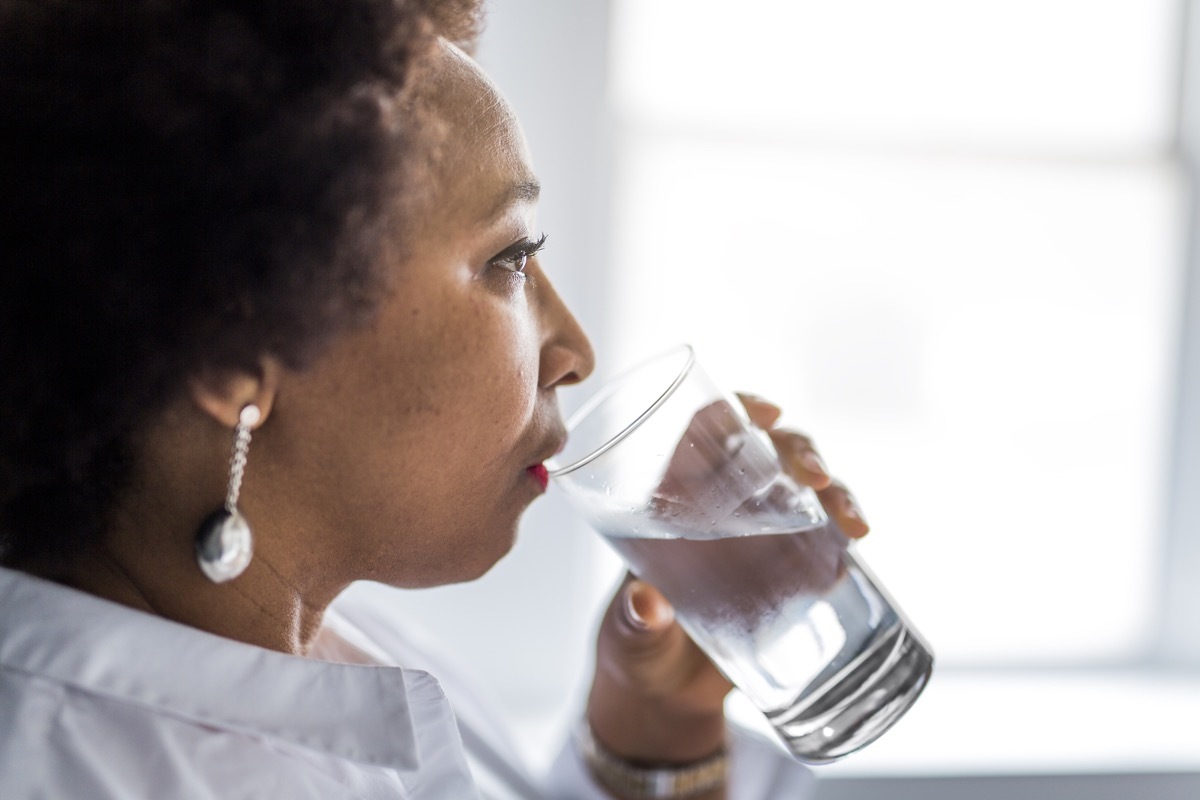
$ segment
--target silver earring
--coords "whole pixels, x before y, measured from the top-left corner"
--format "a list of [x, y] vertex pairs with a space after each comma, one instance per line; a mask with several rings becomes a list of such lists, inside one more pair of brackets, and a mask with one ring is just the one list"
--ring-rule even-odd
[[248, 524], [237, 508], [237, 504], [246, 463], [252, 428], [262, 417], [259, 408], [253, 404], [248, 404], [240, 411], [230, 463], [230, 474], [225, 505], [213, 513], [202, 523], [195, 541], [196, 558], [200, 569], [213, 583], [222, 583], [238, 577], [251, 562], [253, 547], [253, 538]]

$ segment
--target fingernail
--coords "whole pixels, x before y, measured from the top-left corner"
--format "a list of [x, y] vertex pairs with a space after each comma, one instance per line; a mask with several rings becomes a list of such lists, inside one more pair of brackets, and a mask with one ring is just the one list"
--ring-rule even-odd
[[868, 524], [860, 508], [851, 500], [844, 513], [848, 518], [855, 519], [865, 525]]
[[647, 621], [638, 610], [635, 595], [639, 587], [638, 582], [632, 582], [626, 589], [624, 601], [626, 614], [628, 619], [632, 626], [640, 630], [649, 630], [650, 627]]
[[627, 589], [625, 597], [625, 605], [627, 616], [632, 627], [644, 631], [659, 630], [669, 626], [674, 619], [674, 608], [668, 603], [659, 597], [653, 588], [639, 581], [633, 581]]
[[802, 456], [801, 462], [807, 471], [822, 475], [828, 475], [828, 470], [823, 461], [817, 453], [812, 451], [808, 451]]

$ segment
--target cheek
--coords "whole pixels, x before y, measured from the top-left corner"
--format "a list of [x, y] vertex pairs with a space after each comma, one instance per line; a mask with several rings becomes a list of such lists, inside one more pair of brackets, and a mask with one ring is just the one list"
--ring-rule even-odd
[[482, 315], [475, 317], [476, 332], [471, 336], [463, 359], [452, 367], [457, 377], [455, 398], [471, 405], [470, 416], [460, 422], [474, 422], [474, 433], [492, 441], [516, 441], [533, 418], [537, 397], [539, 351], [534, 324], [524, 315], [516, 313], [519, 309], [506, 309], [507, 313], [493, 313], [492, 318]]
[[428, 336], [419, 337], [426, 365], [421, 371], [427, 376], [420, 391], [429, 416], [421, 422], [428, 432], [437, 436], [460, 463], [468, 464], [508, 454], [526, 432], [535, 412], [538, 394], [539, 349], [536, 322], [529, 307], [519, 299], [499, 300], [488, 297], [458, 306], [459, 313], [443, 317], [443, 323]]

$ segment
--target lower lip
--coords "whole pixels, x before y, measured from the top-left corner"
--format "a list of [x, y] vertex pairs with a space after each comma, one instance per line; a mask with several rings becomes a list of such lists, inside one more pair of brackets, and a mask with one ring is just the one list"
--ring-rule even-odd
[[527, 468], [526, 472], [535, 480], [543, 492], [547, 489], [549, 481], [548, 469], [542, 464], [537, 464]]

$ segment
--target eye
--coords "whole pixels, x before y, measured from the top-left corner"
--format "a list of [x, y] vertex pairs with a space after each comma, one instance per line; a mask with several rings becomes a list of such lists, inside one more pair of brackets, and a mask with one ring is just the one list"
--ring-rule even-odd
[[544, 233], [537, 241], [526, 239], [513, 244], [497, 255], [489, 262], [489, 266], [495, 266], [523, 276], [529, 258], [532, 257], [544, 247], [547, 238]]

